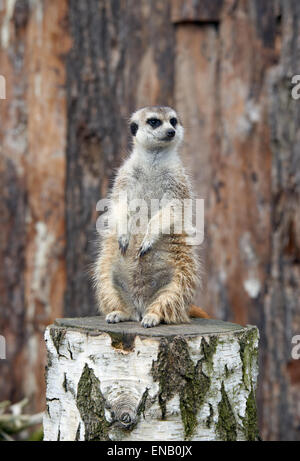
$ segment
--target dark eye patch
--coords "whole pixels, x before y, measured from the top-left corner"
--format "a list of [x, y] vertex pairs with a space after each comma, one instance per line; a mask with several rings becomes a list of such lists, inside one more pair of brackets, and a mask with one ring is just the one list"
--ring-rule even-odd
[[175, 117], [170, 119], [170, 123], [173, 127], [177, 127], [176, 126], [178, 122], [176, 118]]
[[138, 130], [138, 124], [134, 122], [132, 122], [130, 126], [130, 129], [133, 136], [135, 136]]
[[147, 124], [149, 124], [152, 128], [156, 128], [160, 126], [162, 124], [161, 120], [160, 120], [156, 118], [151, 118], [147, 120]]

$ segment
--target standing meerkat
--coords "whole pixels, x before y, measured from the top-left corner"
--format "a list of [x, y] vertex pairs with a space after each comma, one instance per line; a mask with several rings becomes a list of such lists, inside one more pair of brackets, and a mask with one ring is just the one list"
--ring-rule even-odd
[[[191, 304], [197, 283], [199, 272], [198, 260], [194, 245], [187, 245], [187, 235], [185, 230], [175, 234], [175, 225], [182, 221], [182, 214], [169, 207], [172, 200], [182, 205], [185, 199], [192, 199], [192, 192], [190, 183], [178, 154], [178, 148], [182, 142], [184, 130], [175, 111], [168, 107], [145, 107], [135, 112], [131, 117], [130, 126], [134, 141], [131, 154], [118, 171], [109, 199], [109, 218], [108, 227], [103, 236], [100, 251], [95, 265], [94, 278], [97, 300], [100, 312], [106, 315], [106, 322], [113, 323], [131, 320], [140, 321], [144, 327], [153, 327], [162, 322], [169, 323], [188, 323], [191, 317], [209, 317], [202, 309]], [[147, 205], [146, 226], [136, 227], [136, 206], [140, 198]], [[169, 224], [165, 221], [164, 213], [171, 211], [171, 220]], [[159, 204], [154, 213], [148, 214], [154, 202]]]

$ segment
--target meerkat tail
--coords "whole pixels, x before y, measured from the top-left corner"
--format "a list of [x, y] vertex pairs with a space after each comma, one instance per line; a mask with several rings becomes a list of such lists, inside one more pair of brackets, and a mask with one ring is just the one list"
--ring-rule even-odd
[[192, 304], [189, 311], [189, 316], [193, 318], [210, 318], [210, 316], [201, 308]]

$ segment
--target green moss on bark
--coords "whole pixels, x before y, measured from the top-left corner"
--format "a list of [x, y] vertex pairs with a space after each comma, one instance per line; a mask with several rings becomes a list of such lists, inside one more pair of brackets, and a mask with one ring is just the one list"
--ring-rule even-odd
[[143, 415], [143, 417], [145, 417], [144, 415], [146, 402], [148, 397], [149, 391], [149, 390], [147, 387], [142, 396], [142, 398], [138, 406], [137, 411], [137, 419], [142, 413]]
[[246, 407], [245, 417], [243, 419], [243, 427], [246, 439], [249, 441], [259, 440], [259, 435], [257, 417], [256, 401], [255, 397], [255, 393], [252, 387], [247, 400]]
[[98, 441], [109, 440], [108, 431], [109, 424], [106, 420], [105, 415], [105, 402], [100, 389], [100, 383], [98, 379], [95, 375], [92, 369], [91, 370], [86, 363], [78, 384], [77, 395], [77, 406], [85, 426], [85, 440], [94, 441]]
[[258, 353], [258, 349], [255, 344], [258, 338], [258, 329], [254, 328], [248, 328], [242, 336], [239, 341], [240, 347], [240, 355], [242, 363], [243, 381], [245, 386], [247, 390], [250, 390], [252, 385], [252, 369], [253, 363], [257, 361]]
[[224, 387], [224, 383], [222, 380], [221, 391], [221, 399], [218, 405], [218, 413], [219, 413], [217, 426], [216, 427], [218, 433], [220, 437], [223, 441], [235, 441], [237, 438], [237, 423], [226, 392]]
[[206, 362], [205, 363], [210, 374], [213, 370], [213, 358], [216, 351], [217, 343], [218, 345], [218, 340], [216, 336], [210, 336], [209, 344], [205, 339], [206, 338], [202, 338], [201, 343], [201, 351], [203, 355], [203, 358], [201, 359], [202, 363]]
[[208, 390], [210, 386], [210, 378], [205, 375], [202, 371], [196, 369], [192, 379], [187, 379], [187, 382], [180, 393], [180, 406], [182, 421], [184, 426], [185, 438], [188, 439], [192, 437], [197, 426], [197, 415], [198, 411], [204, 403], [204, 399]]
[[185, 439], [191, 439], [197, 426], [197, 414], [203, 403], [210, 386], [210, 378], [203, 372], [203, 364], [207, 364], [207, 369], [212, 369], [212, 359], [215, 352], [217, 343], [216, 338], [212, 337], [212, 342], [208, 344], [205, 340], [202, 340], [201, 346], [203, 357], [195, 366], [190, 356], [188, 345], [185, 339], [181, 337], [177, 337], [169, 339], [161, 339], [157, 361], [153, 363], [152, 372], [154, 380], [159, 382], [159, 402], [161, 409], [163, 420], [166, 416], [166, 404], [174, 395], [179, 394], [181, 415], [184, 428]]
[[59, 328], [54, 327], [50, 328], [50, 334], [51, 338], [56, 350], [58, 355], [60, 356], [59, 348], [66, 334], [66, 329], [62, 328]]

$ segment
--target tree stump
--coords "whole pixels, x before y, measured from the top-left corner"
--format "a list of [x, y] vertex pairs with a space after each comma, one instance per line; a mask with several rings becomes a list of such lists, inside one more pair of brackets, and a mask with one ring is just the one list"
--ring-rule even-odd
[[103, 317], [84, 318], [60, 319], [46, 329], [45, 337], [48, 354], [48, 363], [46, 375], [47, 387], [47, 407], [44, 418], [44, 440], [94, 440], [133, 441], [227, 440], [256, 440], [258, 436], [255, 394], [258, 369], [258, 329], [253, 326], [242, 327], [236, 324], [215, 320], [197, 319], [186, 325], [162, 325], [146, 330], [134, 321], [111, 325], [106, 323]]

